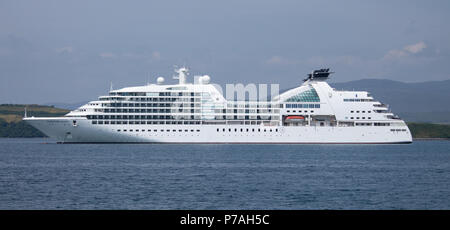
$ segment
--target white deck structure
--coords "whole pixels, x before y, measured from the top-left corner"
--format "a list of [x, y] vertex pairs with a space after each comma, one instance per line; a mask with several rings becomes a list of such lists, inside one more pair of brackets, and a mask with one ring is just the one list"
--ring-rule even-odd
[[328, 69], [317, 70], [310, 74], [303, 84], [279, 95], [270, 101], [227, 101], [219, 91], [211, 84], [209, 76], [202, 76], [197, 84], [187, 83], [187, 68], [177, 69], [179, 84], [173, 85], [163, 85], [164, 79], [160, 77], [157, 84], [111, 90], [108, 96], [102, 96], [75, 110], [62, 117], [55, 118], [33, 117], [25, 117], [24, 120], [59, 143], [262, 143], [290, 143], [294, 144], [311, 143], [344, 144], [411, 143], [412, 139], [410, 131], [404, 121], [390, 113], [386, 105], [374, 100], [367, 91], [339, 91], [332, 88], [325, 81], [330, 73]]

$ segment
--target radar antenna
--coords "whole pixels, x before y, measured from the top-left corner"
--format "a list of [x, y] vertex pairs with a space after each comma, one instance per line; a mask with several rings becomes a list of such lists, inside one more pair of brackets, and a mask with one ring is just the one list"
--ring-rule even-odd
[[183, 67], [175, 69], [175, 72], [179, 75], [177, 76], [173, 76], [173, 79], [177, 79], [179, 80], [179, 84], [182, 85], [182, 84], [186, 84], [186, 79], [189, 74], [189, 72], [188, 74], [189, 69], [185, 67]]
[[315, 70], [313, 71], [309, 74], [307, 74], [307, 78], [304, 79], [304, 82], [311, 80], [324, 80], [328, 79], [329, 75], [335, 72], [330, 72], [330, 70], [329, 68], [325, 68], [323, 69]]

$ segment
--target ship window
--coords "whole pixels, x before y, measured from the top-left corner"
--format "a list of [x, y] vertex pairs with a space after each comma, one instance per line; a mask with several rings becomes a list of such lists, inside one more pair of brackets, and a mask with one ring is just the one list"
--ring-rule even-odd
[[289, 102], [320, 102], [320, 99], [315, 89], [313, 88], [310, 89], [302, 92], [287, 99], [286, 101]]
[[218, 127], [217, 132], [219, 132], [219, 128]]
[[278, 129], [275, 129], [275, 132], [278, 132]]
[[127, 130], [125, 129], [122, 131], [127, 132]]
[[356, 113], [359, 113], [361, 111], [356, 111]]
[[261, 129], [258, 129], [258, 132], [261, 132]]
[[351, 111], [351, 113], [354, 113], [354, 111]]
[[130, 128], [130, 132], [133, 132], [132, 128], [131, 130]]
[[200, 132], [200, 130], [195, 130], [198, 132]]
[[368, 117], [368, 119], [371, 119], [371, 117]]
[[223, 129], [223, 132], [225, 132], [225, 129]]
[[194, 130], [191, 130], [191, 132], [194, 132]]
[[354, 117], [351, 117], [351, 119], [354, 119]]
[[122, 130], [119, 129], [116, 131], [120, 132]]

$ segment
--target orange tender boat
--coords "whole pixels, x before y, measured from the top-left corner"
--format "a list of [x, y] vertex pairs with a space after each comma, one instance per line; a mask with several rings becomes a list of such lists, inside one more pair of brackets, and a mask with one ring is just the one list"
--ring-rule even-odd
[[290, 116], [287, 116], [285, 120], [285, 121], [289, 122], [293, 122], [304, 121], [305, 119], [305, 117], [303, 116], [294, 115]]

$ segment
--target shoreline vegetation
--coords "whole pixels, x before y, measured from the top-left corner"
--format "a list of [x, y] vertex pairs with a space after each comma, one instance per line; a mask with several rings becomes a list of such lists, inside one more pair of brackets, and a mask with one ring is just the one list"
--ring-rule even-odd
[[[0, 104], [0, 138], [21, 138], [42, 137], [46, 137], [43, 133], [28, 124], [22, 120], [26, 106], [28, 116], [43, 117], [55, 117], [62, 116], [68, 113], [69, 110], [57, 108], [53, 106], [36, 105], [36, 104], [29, 105], [9, 104]], [[415, 140], [450, 140], [450, 124], [419, 123], [417, 122], [407, 122], [409, 128]]]

